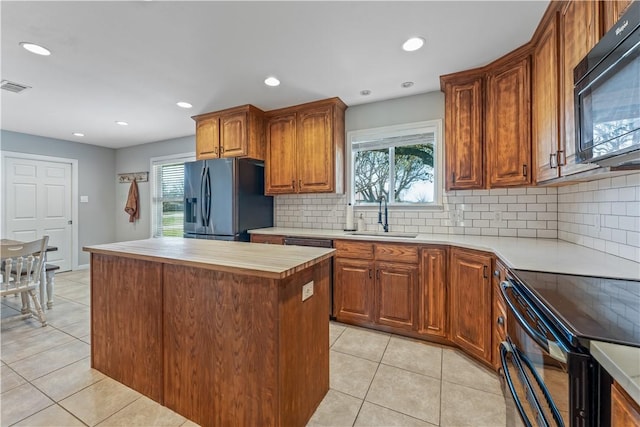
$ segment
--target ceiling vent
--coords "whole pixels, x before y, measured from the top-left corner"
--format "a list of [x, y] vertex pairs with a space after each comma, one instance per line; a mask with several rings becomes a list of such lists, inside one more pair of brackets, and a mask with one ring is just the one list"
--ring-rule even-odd
[[6, 80], [2, 80], [0, 83], [0, 88], [4, 90], [6, 90], [10, 92], [19, 93], [32, 87], [13, 82]]

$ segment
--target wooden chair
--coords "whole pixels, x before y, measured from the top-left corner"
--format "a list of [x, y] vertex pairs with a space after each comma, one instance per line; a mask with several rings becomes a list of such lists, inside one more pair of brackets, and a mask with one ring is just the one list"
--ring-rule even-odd
[[47, 323], [45, 315], [36, 293], [40, 286], [44, 257], [48, 241], [48, 235], [42, 238], [31, 242], [7, 244], [0, 245], [0, 255], [2, 267], [2, 272], [0, 279], [0, 296], [13, 295], [20, 295], [23, 299], [23, 307], [28, 307], [28, 299], [30, 296], [36, 311], [34, 312], [29, 308], [17, 317], [26, 318], [35, 314], [44, 327]]

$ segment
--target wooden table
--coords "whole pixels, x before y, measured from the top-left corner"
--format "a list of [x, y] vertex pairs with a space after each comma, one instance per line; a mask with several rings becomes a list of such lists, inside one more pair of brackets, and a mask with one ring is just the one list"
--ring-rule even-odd
[[[55, 270], [47, 271], [46, 267], [47, 259], [47, 253], [50, 252], [57, 251], [59, 247], [48, 245], [44, 257], [39, 288], [40, 300], [43, 310], [45, 309], [45, 304], [48, 309], [51, 309], [53, 305], [53, 296], [55, 284]], [[30, 303], [28, 298], [23, 298], [22, 314], [30, 311]], [[7, 239], [0, 239], [0, 244], [16, 244], [25, 243], [22, 241]], [[46, 305], [45, 302], [45, 294], [46, 296]]]
[[[91, 253], [91, 315], [92, 367], [164, 405], [203, 426], [305, 426], [329, 388], [329, 323], [328, 294], [330, 265], [334, 250], [327, 249], [174, 238], [163, 238], [95, 246], [83, 248]], [[303, 301], [303, 288], [313, 288], [312, 296]]]

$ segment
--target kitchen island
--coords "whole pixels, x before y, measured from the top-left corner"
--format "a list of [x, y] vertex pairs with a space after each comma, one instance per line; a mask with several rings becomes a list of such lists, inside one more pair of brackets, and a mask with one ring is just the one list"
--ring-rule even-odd
[[83, 249], [91, 253], [91, 353], [92, 367], [203, 426], [227, 425], [304, 426], [329, 388], [329, 296], [330, 264], [334, 249], [268, 246], [259, 244], [172, 238], [162, 238], [92, 246]]

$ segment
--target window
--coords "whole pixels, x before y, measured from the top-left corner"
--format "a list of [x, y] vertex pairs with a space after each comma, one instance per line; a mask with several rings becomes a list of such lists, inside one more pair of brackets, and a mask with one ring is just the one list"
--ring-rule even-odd
[[184, 200], [184, 162], [195, 160], [192, 155], [180, 155], [168, 157], [156, 158], [151, 159], [152, 178], [151, 182], [152, 186], [151, 192], [152, 196], [151, 205], [152, 228], [151, 233], [153, 237], [173, 236], [182, 237], [184, 226], [183, 218]]
[[441, 144], [440, 140], [441, 128], [441, 121], [437, 120], [349, 132], [349, 139], [351, 150], [351, 202], [356, 205], [376, 204], [383, 195], [390, 205], [441, 205]]

